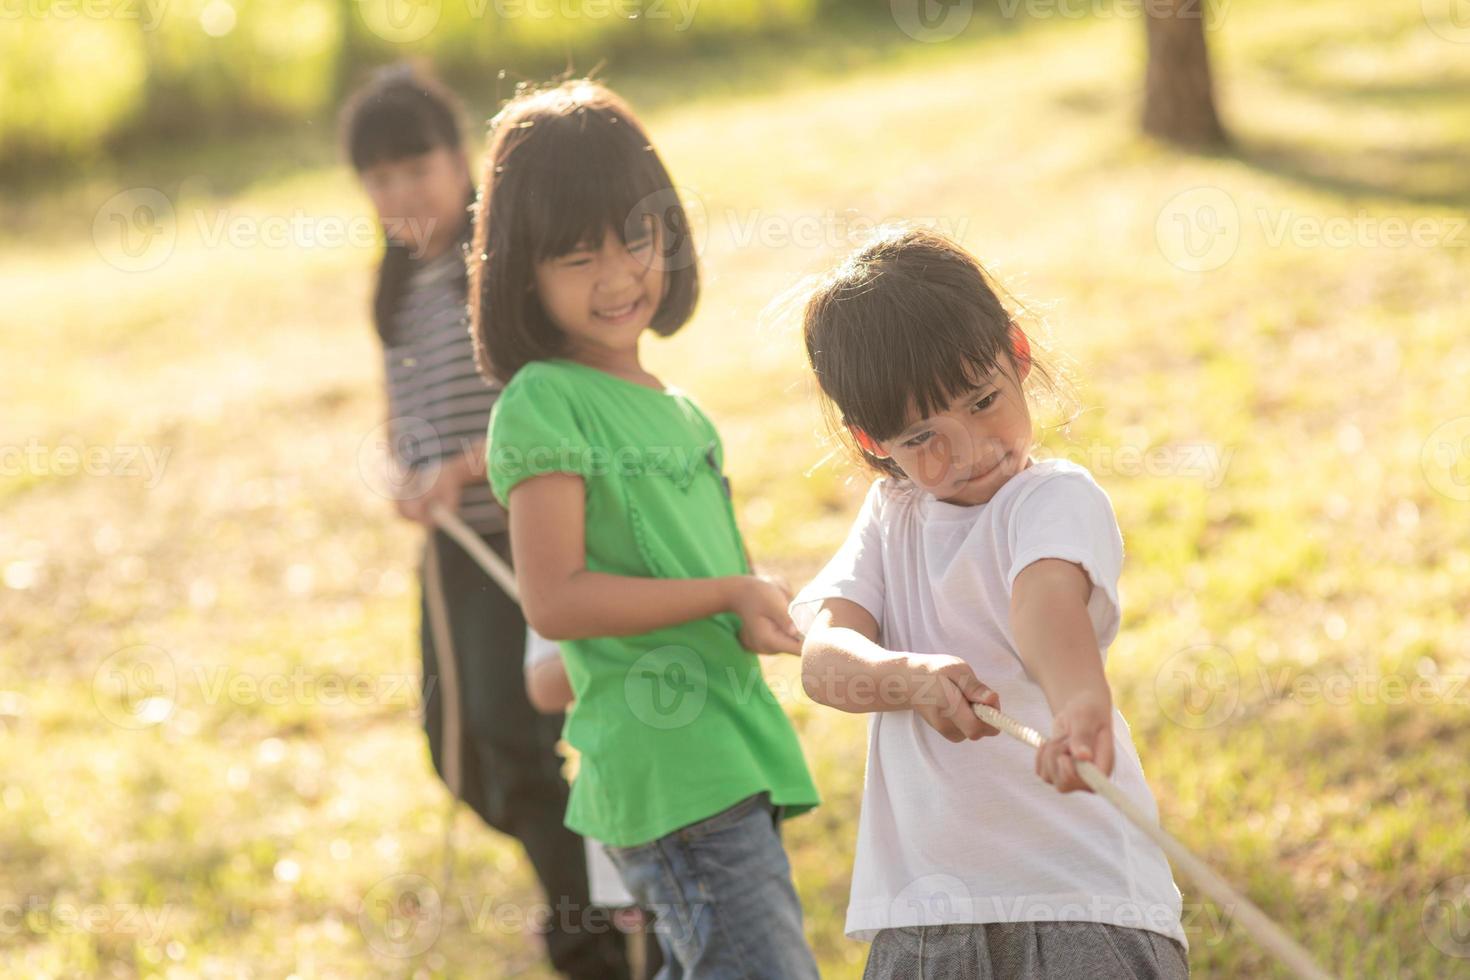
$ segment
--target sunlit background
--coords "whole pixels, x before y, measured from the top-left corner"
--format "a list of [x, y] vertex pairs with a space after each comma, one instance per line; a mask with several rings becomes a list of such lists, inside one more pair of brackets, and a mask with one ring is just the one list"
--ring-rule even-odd
[[[518, 847], [452, 803], [431, 769], [418, 717], [417, 535], [375, 486], [385, 405], [369, 302], [380, 242], [372, 211], [336, 148], [335, 109], [375, 65], [422, 57], [462, 95], [476, 160], [487, 119], [520, 82], [595, 69], [642, 113], [697, 222], [707, 289], [691, 326], [646, 348], [653, 370], [697, 396], [723, 431], [740, 519], [756, 558], [801, 583], [841, 540], [867, 482], [826, 444], [790, 317], [789, 292], [881, 222], [906, 217], [960, 238], [1044, 324], [1040, 339], [1068, 360], [1084, 408], [1069, 425], [1047, 427], [1043, 452], [1087, 464], [1112, 497], [1126, 539], [1125, 623], [1108, 668], [1168, 829], [1221, 870], [1340, 977], [1470, 978], [1470, 328], [1470, 8], [1451, 0], [1162, 3], [1158, 0], [457, 0], [330, 2], [270, 0], [0, 0], [0, 975], [23, 977], [543, 977], [534, 881]], [[827, 977], [859, 977], [867, 947], [841, 935], [865, 749], [863, 720], [811, 704], [786, 661], [767, 663], [771, 683], [796, 724], [826, 803], [787, 828], [810, 938]], [[1182, 878], [1195, 977], [1286, 976]]]

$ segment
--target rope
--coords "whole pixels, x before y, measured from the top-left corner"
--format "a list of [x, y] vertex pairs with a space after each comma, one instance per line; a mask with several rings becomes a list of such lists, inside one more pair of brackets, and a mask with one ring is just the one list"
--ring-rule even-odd
[[[1257, 944], [1276, 957], [1302, 980], [1334, 980], [1315, 961], [1308, 951], [1288, 935], [1260, 909], [1208, 865], [1151, 820], [1090, 761], [1074, 760], [1078, 775], [1100, 796], [1112, 803], [1130, 822], [1159, 846], [1174, 863], [1209, 897], [1225, 910]], [[438, 525], [463, 545], [488, 574], [513, 598], [517, 598], [514, 572], [456, 515], [435, 504], [429, 512]], [[985, 704], [971, 704], [980, 719], [1032, 747], [1039, 748], [1046, 740], [1038, 731]]]
[[444, 864], [440, 894], [447, 899], [452, 882], [454, 849], [453, 834], [457, 809], [462, 796], [463, 768], [461, 757], [461, 703], [457, 663], [442, 582], [442, 573], [436, 539], [431, 532], [427, 539], [426, 567], [423, 585], [440, 686], [441, 720], [441, 749], [445, 781], [451, 796], [445, 823]]
[[440, 528], [462, 546], [513, 601], [520, 602], [514, 572], [484, 541], [480, 536], [460, 519], [457, 515], [437, 503], [429, 506], [430, 516]]
[[[1310, 954], [1246, 897], [1231, 886], [1226, 880], [1143, 813], [1090, 761], [1073, 759], [1078, 774], [1096, 793], [1109, 801], [1136, 827], [1163, 849], [1168, 856], [1195, 884], [1221, 907], [1231, 914], [1249, 936], [1304, 980], [1332, 980], [1331, 976], [1319, 967]], [[981, 720], [1035, 748], [1040, 748], [1045, 740], [1039, 732], [987, 705], [972, 704], [973, 711]]]

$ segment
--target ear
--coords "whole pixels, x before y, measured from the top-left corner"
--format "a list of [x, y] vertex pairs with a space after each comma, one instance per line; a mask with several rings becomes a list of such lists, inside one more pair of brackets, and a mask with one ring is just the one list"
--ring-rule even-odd
[[848, 423], [847, 428], [860, 447], [869, 454], [880, 459], [886, 459], [890, 456], [869, 433]]
[[1013, 352], [1018, 370], [1018, 380], [1023, 380], [1029, 375], [1032, 364], [1032, 358], [1029, 340], [1019, 327], [1012, 325], [1011, 333]]

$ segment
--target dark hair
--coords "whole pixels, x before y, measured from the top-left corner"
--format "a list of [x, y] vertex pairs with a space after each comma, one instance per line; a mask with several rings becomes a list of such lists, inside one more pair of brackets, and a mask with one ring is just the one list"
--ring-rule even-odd
[[482, 172], [470, 254], [469, 305], [477, 366], [485, 378], [507, 382], [524, 364], [560, 355], [566, 338], [547, 315], [535, 291], [535, 264], [568, 253], [584, 242], [600, 242], [609, 228], [626, 242], [650, 218], [658, 223], [659, 260], [666, 270], [664, 294], [650, 327], [663, 337], [677, 332], [691, 317], [699, 294], [699, 277], [686, 216], [669, 175], [640, 122], [622, 99], [597, 81], [579, 79], [518, 95], [491, 121], [491, 137]]
[[[1022, 355], [1017, 343], [1032, 344], [1003, 303], [993, 283], [976, 259], [947, 237], [925, 228], [899, 226], [884, 228], [817, 283], [806, 302], [803, 317], [803, 335], [808, 359], [824, 397], [824, 413], [833, 434], [871, 468], [902, 479], [903, 473], [892, 460], [874, 456], [857, 444], [847, 427], [859, 428], [880, 442], [904, 431], [914, 410], [921, 419], [937, 413], [999, 365], [1019, 380]], [[1053, 387], [1052, 375], [1028, 352], [1034, 376]]]
[[[377, 164], [418, 156], [440, 148], [461, 149], [460, 105], [452, 92], [424, 69], [405, 63], [380, 69], [348, 98], [339, 115], [340, 136], [344, 154], [359, 174]], [[374, 324], [383, 343], [391, 343], [393, 320], [402, 301], [412, 267], [410, 248], [388, 239], [379, 267], [373, 305]], [[461, 254], [467, 248], [470, 230], [468, 220], [458, 247]], [[467, 289], [467, 275], [461, 274], [457, 288]], [[473, 199], [467, 196], [467, 209]]]

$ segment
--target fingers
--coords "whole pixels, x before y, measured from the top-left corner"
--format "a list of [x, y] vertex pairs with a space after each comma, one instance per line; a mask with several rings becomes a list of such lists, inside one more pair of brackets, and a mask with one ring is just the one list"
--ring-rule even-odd
[[792, 626], [784, 626], [769, 618], [763, 616], [754, 618], [742, 635], [742, 641], [747, 648], [756, 653], [778, 653], [800, 655], [802, 644], [802, 635]]
[[[970, 689], [966, 690], [966, 695], [973, 704], [984, 704], [998, 711], [1000, 710], [1000, 699], [996, 692], [975, 678]], [[981, 737], [1000, 735], [1000, 730], [987, 722], [980, 720]]]
[[1114, 743], [1110, 726], [1099, 731], [1095, 744], [1095, 763], [1100, 771], [1106, 776], [1111, 777], [1114, 765]]

